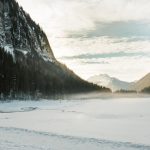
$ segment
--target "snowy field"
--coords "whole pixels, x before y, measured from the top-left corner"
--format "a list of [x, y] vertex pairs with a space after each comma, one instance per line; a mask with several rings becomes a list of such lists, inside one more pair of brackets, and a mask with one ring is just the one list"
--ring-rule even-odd
[[0, 150], [150, 150], [150, 98], [119, 98], [113, 99], [110, 98], [106, 99], [76, 100], [64, 100], [50, 101], [46, 100], [36, 101], [22, 101], [4, 102], [0, 102]]

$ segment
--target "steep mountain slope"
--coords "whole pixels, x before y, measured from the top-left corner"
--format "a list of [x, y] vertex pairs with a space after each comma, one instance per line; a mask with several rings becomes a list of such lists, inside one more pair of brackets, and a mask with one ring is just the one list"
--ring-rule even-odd
[[88, 81], [94, 83], [98, 85], [103, 86], [110, 88], [113, 92], [118, 91], [122, 89], [123, 90], [130, 90], [130, 86], [134, 83], [131, 83], [119, 80], [119, 79], [111, 77], [105, 74], [101, 74], [99, 75], [93, 76], [88, 79]]
[[43, 31], [30, 17], [18, 4], [15, 0], [0, 0], [0, 99], [9, 98], [23, 98], [27, 96], [35, 98], [40, 97], [48, 98], [51, 95], [59, 94], [80, 92], [95, 91], [111, 91], [108, 89], [102, 88], [95, 85], [87, 82], [83, 80], [76, 75], [64, 65], [60, 64], [55, 58], [52, 51], [47, 38]]
[[0, 0], [0, 47], [4, 47], [5, 51], [7, 51], [10, 53], [15, 57], [15, 53], [20, 53], [27, 54], [36, 51], [43, 59], [48, 60], [55, 60], [53, 53], [51, 49], [47, 38], [45, 34], [36, 23], [32, 20], [28, 14], [23, 11], [22, 7], [19, 7], [17, 3], [13, 0]]
[[150, 73], [149, 73], [135, 83], [132, 87], [134, 89], [138, 91], [140, 91], [149, 87], [150, 87]]

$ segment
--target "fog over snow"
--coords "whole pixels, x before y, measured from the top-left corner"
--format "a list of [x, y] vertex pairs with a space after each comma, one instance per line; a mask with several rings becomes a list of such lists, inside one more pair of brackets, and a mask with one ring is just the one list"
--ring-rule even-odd
[[19, 4], [22, 5], [25, 10], [30, 13], [31, 17], [44, 29], [48, 37], [53, 50], [55, 55], [58, 59], [76, 72], [77, 74], [86, 79], [91, 76], [97, 74], [109, 74], [110, 76], [114, 76], [122, 80], [131, 81], [136, 80], [140, 78], [150, 71], [148, 67], [150, 64], [150, 11], [150, 0], [91, 0], [31, 0], [18, 0]]

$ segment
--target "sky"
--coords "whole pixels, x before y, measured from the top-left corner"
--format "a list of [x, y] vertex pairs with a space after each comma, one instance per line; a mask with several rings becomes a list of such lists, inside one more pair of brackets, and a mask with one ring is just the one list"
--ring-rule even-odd
[[55, 56], [59, 61], [65, 64], [82, 78], [87, 79], [94, 75], [103, 74], [107, 74], [125, 81], [134, 81], [139, 79], [145, 75], [150, 71], [150, 9], [150, 0], [31, 0], [18, 0], [19, 3], [42, 28], [46, 33]]

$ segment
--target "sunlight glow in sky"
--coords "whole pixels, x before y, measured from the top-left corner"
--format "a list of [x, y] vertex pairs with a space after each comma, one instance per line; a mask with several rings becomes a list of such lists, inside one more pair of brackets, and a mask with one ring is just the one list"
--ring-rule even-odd
[[117, 77], [117, 78], [128, 81], [133, 81], [139, 79], [150, 71], [149, 67], [150, 63], [150, 0], [31, 0], [18, 0], [19, 4], [28, 12], [35, 21], [41, 25], [47, 35], [54, 53], [57, 59], [65, 64], [76, 73], [83, 78], [86, 79], [91, 76], [99, 74], [106, 74]]

